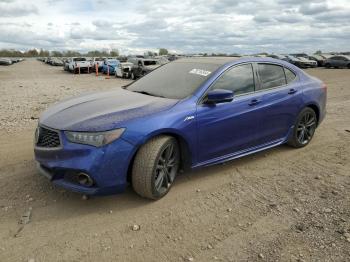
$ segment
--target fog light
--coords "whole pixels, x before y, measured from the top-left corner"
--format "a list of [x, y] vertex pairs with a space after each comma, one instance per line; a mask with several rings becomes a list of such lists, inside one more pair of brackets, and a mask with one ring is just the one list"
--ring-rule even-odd
[[92, 179], [91, 180], [90, 176], [84, 173], [79, 173], [77, 177], [79, 184], [80, 184], [84, 186], [91, 187], [94, 183]]

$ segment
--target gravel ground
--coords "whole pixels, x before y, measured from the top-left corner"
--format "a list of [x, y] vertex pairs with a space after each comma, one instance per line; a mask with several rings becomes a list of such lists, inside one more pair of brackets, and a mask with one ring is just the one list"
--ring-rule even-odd
[[37, 174], [33, 157], [32, 139], [37, 116], [44, 108], [62, 98], [90, 91], [117, 88], [128, 82], [113, 78], [109, 80], [91, 75], [72, 75], [34, 60], [30, 60], [8, 67], [0, 67], [0, 106], [1, 110], [0, 155], [0, 261], [314, 261], [350, 261], [350, 103], [350, 70], [316, 69], [307, 70], [310, 74], [320, 78], [328, 84], [328, 116], [317, 130], [313, 141], [305, 148], [297, 150], [282, 146], [220, 165], [185, 173], [178, 177], [170, 193], [160, 201], [153, 202], [139, 198], [130, 188], [125, 194], [83, 200], [81, 196], [52, 186], [48, 181]]

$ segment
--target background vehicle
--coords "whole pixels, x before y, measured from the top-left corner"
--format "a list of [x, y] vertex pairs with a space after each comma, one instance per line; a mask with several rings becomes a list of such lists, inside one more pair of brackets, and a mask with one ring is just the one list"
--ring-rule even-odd
[[325, 60], [325, 67], [330, 68], [332, 67], [337, 68], [349, 68], [350, 70], [350, 56], [342, 55], [335, 55]]
[[56, 66], [63, 66], [64, 64], [62, 60], [58, 58], [51, 58], [50, 63], [51, 65]]
[[311, 60], [307, 58], [303, 57], [298, 57], [298, 58], [301, 62], [302, 63], [302, 67], [308, 68], [312, 68], [317, 67], [318, 64], [317, 61]]
[[92, 63], [85, 58], [83, 57], [73, 57], [68, 60], [68, 69], [69, 71], [74, 73], [78, 73], [80, 68], [80, 72], [91, 72]]
[[0, 65], [11, 65], [12, 63], [11, 59], [5, 58], [0, 58]]
[[138, 195], [152, 199], [159, 199], [168, 193], [179, 169], [203, 167], [223, 162], [286, 143], [297, 148], [306, 146], [311, 140], [317, 127], [325, 117], [326, 95], [326, 86], [319, 80], [310, 76], [294, 66], [283, 61], [267, 58], [246, 58], [240, 59], [211, 57], [180, 59], [161, 67], [122, 89], [73, 98], [54, 105], [41, 115], [36, 133], [35, 156], [40, 171], [57, 185], [86, 194], [105, 194], [122, 192], [130, 181]]
[[101, 71], [105, 74], [109, 73], [109, 75], [114, 75], [115, 73], [115, 69], [120, 63], [120, 61], [114, 58], [108, 58], [104, 60], [103, 65]]
[[96, 71], [96, 64], [99, 72], [100, 70], [101, 72], [103, 65], [103, 63], [105, 58], [101, 57], [95, 57], [92, 59], [93, 69], [91, 70]]
[[320, 55], [315, 54], [313, 55], [309, 55], [308, 59], [309, 58], [311, 60], [312, 60], [316, 61], [318, 66], [323, 66], [325, 61], [325, 58], [324, 57]]
[[63, 67], [64, 71], [69, 71], [69, 60], [71, 59], [67, 58], [64, 58], [63, 61]]
[[313, 67], [317, 66], [317, 62], [309, 60], [303, 57], [296, 57], [292, 55], [286, 55], [286, 58], [284, 60], [300, 68], [304, 68]]
[[133, 64], [129, 62], [121, 62], [123, 63], [119, 63], [115, 68], [115, 76], [118, 77], [125, 78], [129, 78], [131, 77], [131, 73], [133, 66]]
[[128, 62], [130, 62], [134, 65], [131, 72], [131, 77], [132, 79], [136, 79], [145, 75], [149, 73], [155, 69], [162, 65], [159, 61], [158, 59], [147, 59], [134, 57], [128, 59]]

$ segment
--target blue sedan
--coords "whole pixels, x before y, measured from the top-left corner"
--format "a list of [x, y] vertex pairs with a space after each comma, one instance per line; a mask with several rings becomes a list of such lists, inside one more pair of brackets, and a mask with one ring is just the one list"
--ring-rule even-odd
[[116, 59], [105, 59], [102, 66], [102, 73], [112, 75], [116, 74], [115, 73], [115, 69], [120, 63], [120, 61]]
[[160, 67], [144, 77], [121, 89], [82, 96], [66, 100], [51, 107], [41, 115], [35, 137], [35, 156], [40, 172], [57, 185], [73, 191], [92, 195], [122, 192], [129, 183], [140, 196], [152, 199], [159, 199], [169, 192], [179, 169], [203, 167], [224, 162], [286, 143], [295, 148], [300, 148], [309, 144], [326, 113], [326, 85], [319, 80], [310, 76], [290, 63], [269, 58], [192, 58], [180, 59]]

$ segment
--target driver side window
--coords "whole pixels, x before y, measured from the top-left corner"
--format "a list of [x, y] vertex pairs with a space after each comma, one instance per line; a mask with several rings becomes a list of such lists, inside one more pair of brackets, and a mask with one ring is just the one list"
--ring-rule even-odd
[[255, 90], [255, 85], [254, 78], [253, 69], [251, 64], [245, 64], [243, 65], [235, 66], [227, 71], [222, 75], [220, 77], [214, 84], [211, 89], [212, 90], [219, 89], [232, 90], [235, 95], [239, 95], [247, 93], [254, 92]]

